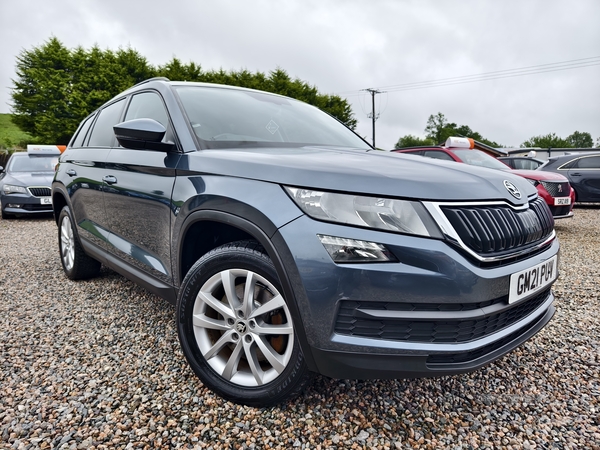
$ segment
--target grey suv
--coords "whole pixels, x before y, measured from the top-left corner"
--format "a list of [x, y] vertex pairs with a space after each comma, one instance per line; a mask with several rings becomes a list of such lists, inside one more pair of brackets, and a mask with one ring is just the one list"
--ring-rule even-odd
[[281, 96], [242, 88], [151, 79], [123, 92], [84, 120], [61, 157], [51, 189], [62, 265], [69, 279], [94, 277], [102, 263], [177, 305], [176, 320], [181, 346], [190, 366], [206, 386], [231, 401], [258, 406], [274, 405], [300, 393], [315, 372], [338, 378], [395, 378], [445, 375], [471, 371], [498, 358], [526, 341], [548, 323], [554, 312], [551, 286], [558, 276], [558, 249], [551, 212], [528, 180], [504, 172], [377, 151], [335, 119], [307, 104]]

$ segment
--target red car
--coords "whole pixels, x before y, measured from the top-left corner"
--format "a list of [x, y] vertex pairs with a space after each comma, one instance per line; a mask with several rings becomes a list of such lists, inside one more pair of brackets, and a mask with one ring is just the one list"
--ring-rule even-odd
[[[575, 193], [567, 178], [559, 174], [535, 170], [513, 170], [508, 166], [487, 153], [473, 148], [464, 143], [471, 140], [463, 139], [449, 138], [445, 146], [430, 146], [405, 148], [392, 150], [393, 152], [410, 154], [451, 161], [461, 162], [471, 165], [508, 171], [523, 177], [532, 183], [537, 188], [539, 196], [543, 198], [550, 208], [555, 219], [568, 218], [573, 216], [572, 208], [575, 201]], [[462, 145], [460, 148], [452, 145]]]

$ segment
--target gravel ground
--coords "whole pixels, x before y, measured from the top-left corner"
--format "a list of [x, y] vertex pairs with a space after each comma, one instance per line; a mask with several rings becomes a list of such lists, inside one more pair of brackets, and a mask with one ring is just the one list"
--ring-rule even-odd
[[542, 448], [600, 449], [600, 207], [577, 207], [574, 219], [556, 222], [562, 246], [561, 275], [555, 286], [557, 314], [546, 328], [526, 344], [500, 360], [472, 374], [434, 379], [359, 382], [318, 377], [300, 398], [280, 407], [263, 410], [231, 404], [210, 393], [188, 368], [177, 341], [173, 307], [106, 268], [96, 280], [73, 283], [62, 274], [57, 249], [57, 228], [52, 219], [0, 220], [0, 448], [110, 449], [115, 448], [318, 448], [393, 448]]

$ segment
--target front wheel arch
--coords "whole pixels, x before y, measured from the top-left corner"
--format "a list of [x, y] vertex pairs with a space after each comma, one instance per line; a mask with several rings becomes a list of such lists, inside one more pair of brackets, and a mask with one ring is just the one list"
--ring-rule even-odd
[[[292, 286], [288, 272], [296, 270], [295, 268], [286, 268], [283, 255], [287, 255], [286, 261], [294, 260], [288, 248], [280, 248], [273, 243], [278, 240], [278, 246], [286, 246], [282, 239], [277, 239], [277, 233], [271, 238], [257, 225], [245, 219], [223, 211], [207, 210], [201, 210], [190, 214], [185, 220], [179, 232], [177, 257], [175, 260], [177, 265], [174, 269], [174, 273], [179, 277], [176, 282], [180, 290], [185, 274], [182, 270], [182, 257], [185, 253], [186, 238], [190, 229], [198, 222], [213, 222], [221, 226], [225, 226], [236, 229], [240, 234], [247, 237], [241, 239], [257, 241], [262, 247], [274, 265], [284, 293], [289, 302], [289, 308], [295, 322], [302, 325], [297, 332], [301, 347], [308, 367], [313, 371], [317, 371], [317, 365], [312, 354], [311, 348], [306, 335], [306, 328], [298, 307], [297, 295]], [[201, 258], [204, 254], [196, 254], [193, 262]], [[212, 239], [212, 236], [203, 236], [203, 239]], [[206, 251], [214, 249], [215, 245]]]

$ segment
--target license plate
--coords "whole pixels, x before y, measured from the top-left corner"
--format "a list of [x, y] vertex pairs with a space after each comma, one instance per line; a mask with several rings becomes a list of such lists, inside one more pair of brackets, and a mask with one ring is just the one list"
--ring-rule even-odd
[[563, 197], [561, 198], [554, 198], [554, 205], [570, 205], [571, 203], [571, 198], [569, 197]]
[[40, 198], [40, 204], [46, 204], [51, 205], [52, 203], [52, 198], [50, 197], [44, 197]]
[[558, 269], [557, 264], [558, 258], [556, 255], [550, 259], [524, 270], [511, 275], [510, 280], [510, 286], [508, 303], [510, 304], [520, 300], [542, 290], [551, 284], [558, 277]]

